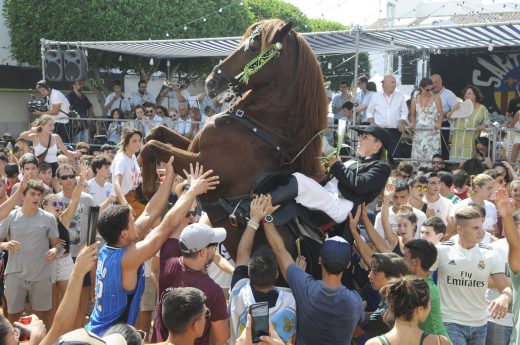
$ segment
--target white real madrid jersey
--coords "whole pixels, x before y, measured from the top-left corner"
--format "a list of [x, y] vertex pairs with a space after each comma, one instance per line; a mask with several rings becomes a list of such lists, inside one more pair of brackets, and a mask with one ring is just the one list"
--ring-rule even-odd
[[462, 248], [458, 241], [447, 241], [437, 244], [437, 260], [430, 270], [438, 270], [438, 282], [443, 322], [450, 322], [468, 326], [478, 327], [486, 324], [488, 315], [487, 310], [488, 305], [485, 298], [489, 275], [500, 273], [504, 273], [505, 263], [501, 257], [495, 253], [495, 249], [490, 246], [481, 243], [470, 249]]

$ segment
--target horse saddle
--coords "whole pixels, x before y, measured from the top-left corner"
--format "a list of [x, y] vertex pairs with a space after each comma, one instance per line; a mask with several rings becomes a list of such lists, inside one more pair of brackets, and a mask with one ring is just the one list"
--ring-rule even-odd
[[[278, 226], [287, 224], [297, 217], [301, 224], [315, 234], [320, 235], [326, 232], [336, 225], [332, 219], [322, 211], [311, 211], [292, 200], [282, 205], [278, 210], [273, 213], [274, 224]], [[235, 226], [246, 226], [249, 219], [249, 213], [251, 200], [250, 196], [242, 196], [231, 198], [220, 198], [219, 202], [229, 215], [230, 223]], [[267, 194], [275, 189], [279, 186], [287, 184], [291, 178], [291, 174], [276, 172], [268, 172], [258, 176], [253, 183], [251, 188], [255, 194]]]

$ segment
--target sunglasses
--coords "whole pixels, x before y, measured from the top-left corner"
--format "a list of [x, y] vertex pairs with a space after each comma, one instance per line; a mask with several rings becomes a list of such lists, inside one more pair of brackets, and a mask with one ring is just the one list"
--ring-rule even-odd
[[434, 88], [433, 87], [431, 88], [427, 88], [423, 89], [427, 92], [429, 92], [433, 91]]
[[54, 201], [51, 203], [49, 204], [53, 206], [51, 207], [56, 207], [58, 206], [63, 207], [64, 205], [62, 201]]
[[60, 176], [61, 181], [62, 180], [73, 179], [77, 176], [74, 174], [70, 174], [72, 175], [66, 175]]
[[149, 111], [145, 111], [145, 113], [150, 114], [154, 113], [153, 112], [153, 110], [147, 110]]
[[203, 312], [201, 316], [193, 321], [193, 325], [194, 324], [198, 321], [203, 319], [208, 320], [211, 318], [211, 312], [209, 308], [205, 307], [205, 312]]
[[416, 186], [416, 190], [419, 192], [424, 191], [422, 192], [426, 192], [428, 191], [428, 187], [426, 186]]
[[186, 213], [186, 217], [193, 217], [197, 216], [197, 212], [195, 211], [189, 211]]

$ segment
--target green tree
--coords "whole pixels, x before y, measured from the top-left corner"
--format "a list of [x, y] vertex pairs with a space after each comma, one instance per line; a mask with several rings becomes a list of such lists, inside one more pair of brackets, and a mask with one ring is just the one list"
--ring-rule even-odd
[[[278, 0], [239, 0], [209, 0], [205, 1], [185, 0], [155, 1], [131, 0], [92, 0], [86, 1], [40, 0], [5, 0], [3, 9], [10, 32], [13, 56], [20, 62], [36, 66], [40, 66], [40, 41], [42, 37], [59, 41], [106, 41], [191, 38], [235, 36], [241, 35], [250, 24], [260, 19], [277, 18], [293, 22], [293, 27], [299, 32], [341, 30], [347, 28], [338, 23], [320, 19], [309, 19], [295, 6]], [[166, 62], [155, 58], [153, 67], [149, 65], [150, 58], [126, 55], [119, 62], [119, 54], [94, 50], [90, 50], [88, 58], [90, 69], [94, 76], [99, 76], [99, 70], [118, 68], [124, 72], [135, 71], [146, 77], [158, 69], [166, 72]], [[214, 58], [172, 59], [172, 69], [180, 73], [204, 77], [218, 60]], [[353, 70], [353, 59], [346, 64], [342, 64], [343, 59], [348, 59], [352, 54], [320, 57], [324, 73], [335, 86], [345, 73], [345, 69]], [[368, 58], [363, 54], [360, 58], [360, 64], [364, 70], [368, 71]]]
[[299, 32], [306, 32], [310, 31], [310, 19], [304, 15], [298, 7], [280, 0], [248, 0], [247, 3], [249, 9], [255, 21], [263, 19], [279, 18], [287, 22], [291, 21], [295, 30]]
[[[252, 19], [249, 11], [237, 1], [231, 7], [228, 0], [210, 0], [201, 2], [190, 0], [156, 1], [128, 0], [100, 0], [78, 1], [47, 0], [43, 2], [38, 0], [5, 0], [3, 9], [10, 32], [13, 56], [20, 62], [38, 66], [40, 62], [40, 37], [61, 41], [95, 41], [144, 40], [151, 39], [215, 37], [241, 35]], [[138, 71], [151, 69], [148, 58], [125, 55], [121, 63], [118, 54], [96, 51], [89, 51], [89, 66], [100, 68], [119, 68], [123, 70], [132, 69]], [[195, 72], [202, 67], [200, 59], [185, 59], [181, 61], [181, 70], [188, 73]], [[206, 18], [195, 22], [189, 23], [193, 18]]]

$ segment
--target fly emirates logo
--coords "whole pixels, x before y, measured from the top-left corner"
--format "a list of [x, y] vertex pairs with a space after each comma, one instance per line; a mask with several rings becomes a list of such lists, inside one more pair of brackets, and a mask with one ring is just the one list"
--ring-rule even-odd
[[485, 287], [485, 281], [482, 280], [472, 279], [473, 273], [464, 271], [460, 271], [460, 276], [456, 277], [448, 275], [447, 278], [447, 284], [450, 285], [457, 286], [472, 287], [476, 287], [480, 288]]

